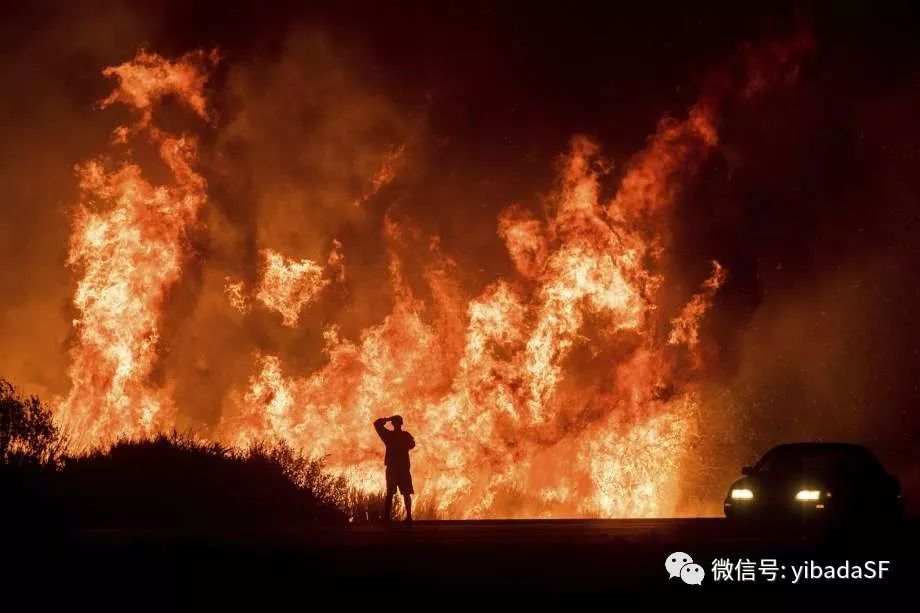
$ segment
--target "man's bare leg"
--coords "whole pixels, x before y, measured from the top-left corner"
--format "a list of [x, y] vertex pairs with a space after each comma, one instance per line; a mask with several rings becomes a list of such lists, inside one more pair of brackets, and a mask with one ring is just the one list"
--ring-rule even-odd
[[406, 512], [406, 522], [412, 522], [412, 508], [411, 495], [405, 493], [403, 496]]
[[384, 518], [383, 518], [385, 522], [389, 522], [391, 519], [393, 498], [394, 494], [392, 493], [387, 493], [385, 500], [385, 505]]

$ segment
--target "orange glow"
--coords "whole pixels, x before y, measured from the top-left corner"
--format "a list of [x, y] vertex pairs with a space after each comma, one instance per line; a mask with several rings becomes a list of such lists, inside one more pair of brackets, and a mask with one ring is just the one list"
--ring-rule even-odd
[[140, 166], [129, 159], [117, 164], [100, 157], [76, 166], [81, 196], [74, 218], [68, 263], [80, 273], [74, 296], [76, 341], [72, 349], [71, 390], [57, 405], [57, 415], [70, 434], [75, 448], [110, 442], [119, 436], [145, 436], [173, 426], [176, 409], [166, 392], [149, 381], [157, 356], [160, 317], [168, 289], [179, 277], [186, 252], [184, 240], [206, 200], [206, 182], [196, 170], [197, 140], [189, 135], [175, 135], [159, 130], [152, 122], [152, 107], [166, 95], [172, 95], [204, 119], [208, 115], [203, 88], [210, 65], [217, 60], [216, 54], [191, 53], [173, 62], [144, 51], [132, 61], [103, 71], [118, 82], [115, 91], [101, 103], [103, 107], [120, 101], [136, 111], [136, 123], [115, 130], [115, 144], [124, 144], [133, 136], [148, 138], [171, 174], [171, 184], [155, 185], [146, 180]]
[[672, 320], [672, 329], [668, 341], [672, 344], [685, 343], [692, 352], [699, 346], [699, 328], [701, 319], [711, 307], [715, 294], [724, 282], [727, 274], [722, 266], [717, 262], [713, 261], [713, 271], [703, 284], [700, 291], [685, 305], [679, 316]]
[[301, 311], [328, 283], [322, 279], [323, 267], [308, 259], [296, 261], [288, 259], [273, 250], [264, 250], [262, 254], [265, 262], [263, 275], [256, 296], [266, 307], [281, 314], [283, 318], [283, 325], [295, 328]]
[[249, 312], [251, 308], [245, 289], [245, 283], [239, 280], [235, 280], [229, 276], [225, 278], [224, 292], [232, 307], [244, 314]]
[[370, 186], [360, 198], [353, 205], [358, 206], [366, 203], [395, 178], [398, 165], [402, 160], [405, 150], [405, 145], [400, 145], [386, 153], [377, 171], [370, 180]]
[[[297, 260], [290, 259], [271, 249], [262, 250], [263, 263], [261, 269], [261, 278], [255, 292], [255, 298], [266, 308], [282, 315], [282, 325], [289, 327], [296, 327], [302, 312], [332, 282], [342, 283], [345, 278], [344, 258], [341, 252], [341, 244], [337, 241], [333, 241], [333, 248], [328, 257], [326, 268], [309, 259]], [[251, 303], [246, 291], [244, 282], [228, 277], [225, 280], [224, 291], [230, 304], [241, 313], [248, 313], [251, 309]]]
[[[393, 313], [353, 342], [340, 339], [334, 327], [326, 331], [328, 364], [305, 379], [286, 375], [278, 357], [261, 354], [247, 390], [237, 399], [236, 414], [225, 415], [221, 436], [238, 445], [276, 436], [319, 454], [328, 454], [332, 468], [351, 474], [352, 481], [371, 490], [379, 489], [379, 449], [374, 433], [365, 426], [377, 415], [402, 413], [419, 440], [415, 466], [424, 494], [441, 515], [456, 517], [508, 515], [655, 515], [673, 512], [682, 453], [695, 426], [695, 397], [690, 388], [661, 399], [658, 388], [671, 377], [667, 345], [653, 335], [654, 298], [663, 278], [642, 266], [651, 248], [629, 225], [611, 220], [599, 198], [599, 180], [606, 167], [592, 141], [577, 137], [565, 161], [557, 189], [544, 208], [554, 214], [542, 223], [515, 208], [503, 215], [499, 229], [530, 288], [499, 279], [465, 305], [452, 303], [453, 295], [444, 278], [451, 265], [433, 244], [427, 279], [444, 303], [439, 309], [463, 313], [463, 329], [452, 331], [445, 317], [426, 318], [426, 306], [403, 281], [400, 261], [391, 254], [390, 281], [395, 302]], [[632, 347], [607, 364], [592, 364], [613, 387], [604, 394], [573, 396], [567, 380], [580, 378], [567, 364], [572, 352], [623, 338]], [[391, 222], [388, 237], [395, 248], [406, 234]], [[515, 509], [502, 500], [515, 492], [539, 492], [534, 496], [520, 495]], [[585, 335], [586, 319], [601, 327], [592, 339]], [[623, 180], [624, 187], [636, 184], [631, 172]], [[449, 350], [454, 340], [459, 346], [456, 356]], [[667, 150], [672, 163], [681, 163]]]
[[[292, 371], [276, 350], [254, 349], [251, 374], [222, 400], [222, 413], [210, 436], [236, 446], [277, 438], [312, 456], [327, 456], [328, 466], [365, 492], [382, 490], [381, 445], [370, 425], [375, 417], [400, 413], [419, 444], [412, 457], [419, 504], [444, 517], [662, 516], [676, 513], [685, 456], [700, 427], [697, 376], [705, 361], [699, 350], [701, 325], [728, 273], [719, 263], [683, 307], [665, 312], [671, 213], [685, 184], [718, 142], [719, 96], [703, 95], [683, 120], [666, 119], [612, 183], [613, 165], [590, 138], [576, 135], [560, 163], [553, 190], [535, 206], [511, 205], [497, 218], [496, 229], [517, 272], [491, 281], [484, 289], [468, 293], [438, 237], [424, 237], [407, 221], [385, 217], [382, 228], [392, 309], [350, 338], [331, 322], [322, 322], [323, 363], [311, 371]], [[122, 102], [137, 113], [136, 123], [115, 130], [118, 143], [144, 138], [155, 144], [172, 178], [167, 185], [152, 185], [131, 159], [112, 169], [102, 158], [79, 165], [81, 199], [73, 225], [70, 264], [79, 271], [70, 394], [57, 403], [57, 413], [79, 448], [109, 443], [117, 437], [145, 435], [175, 427], [176, 409], [167, 385], [154, 382], [160, 324], [169, 288], [179, 279], [188, 251], [185, 240], [206, 201], [206, 181], [196, 170], [196, 139], [161, 131], [154, 123], [154, 108], [164, 95], [174, 95], [198, 117], [209, 118], [205, 85], [216, 54], [191, 53], [173, 62], [143, 51], [133, 61], [104, 71], [119, 84], [102, 106]], [[245, 313], [258, 305], [280, 315], [278, 325], [295, 329], [332, 284], [346, 284], [345, 250], [363, 248], [333, 241], [326, 263], [295, 257], [259, 243], [260, 265], [253, 287], [229, 275], [223, 291], [231, 307]], [[386, 156], [363, 200], [391, 181], [404, 154], [402, 146]], [[422, 254], [424, 263], [418, 271], [404, 253]]]

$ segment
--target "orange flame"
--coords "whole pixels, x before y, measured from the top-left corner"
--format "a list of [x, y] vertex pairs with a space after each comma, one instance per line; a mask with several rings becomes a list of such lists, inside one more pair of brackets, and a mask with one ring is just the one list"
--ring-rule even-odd
[[227, 299], [233, 308], [244, 314], [250, 312], [251, 305], [246, 294], [244, 281], [236, 280], [229, 276], [226, 276], [224, 290]]
[[[628, 163], [613, 199], [603, 199], [601, 185], [612, 169], [591, 140], [577, 136], [561, 163], [556, 189], [544, 200], [542, 215], [515, 204], [500, 215], [497, 229], [519, 274], [494, 281], [476, 296], [464, 296], [452, 261], [442, 253], [437, 238], [426, 242], [428, 262], [422, 272], [432, 299], [420, 299], [404, 276], [402, 253], [419, 235], [387, 217], [383, 230], [389, 249], [389, 284], [393, 300], [392, 312], [351, 340], [332, 324], [323, 330], [325, 364], [305, 377], [291, 375], [279, 356], [258, 352], [249, 382], [230, 395], [214, 436], [237, 446], [276, 437], [311, 455], [327, 455], [329, 465], [365, 492], [381, 490], [380, 444], [369, 423], [377, 416], [401, 413], [419, 442], [413, 460], [422, 504], [447, 517], [666, 515], [676, 511], [684, 454], [698, 429], [698, 391], [677, 357], [684, 345], [701, 367], [699, 328], [727, 274], [717, 262], [709, 279], [662, 332], [663, 259], [668, 251], [668, 215], [683, 186], [718, 141], [717, 120], [722, 92], [704, 94], [683, 121], [663, 120], [645, 148]], [[143, 51], [135, 60], [105, 71], [119, 80], [119, 88], [102, 103], [124, 102], [140, 113], [135, 126], [115, 131], [119, 140], [146, 133], [173, 174], [172, 184], [152, 187], [132, 162], [108, 173], [100, 159], [78, 166], [83, 197], [74, 225], [70, 262], [83, 270], [74, 301], [78, 310], [70, 395], [59, 403], [58, 413], [83, 445], [107, 443], [119, 435], [142, 435], [173, 426], [175, 409], [166, 390], [150, 382], [156, 359], [158, 324], [168, 289], [181, 274], [185, 236], [205, 201], [205, 180], [195, 172], [195, 140], [162, 132], [153, 124], [153, 109], [164, 94], [174, 94], [201, 117], [207, 117], [204, 65], [217, 59], [199, 52], [172, 62]], [[281, 315], [283, 326], [296, 327], [304, 311], [332, 283], [345, 280], [342, 246], [336, 241], [325, 266], [266, 248], [253, 299]], [[788, 68], [791, 55], [774, 50], [753, 62], [758, 82], [788, 72], [771, 70], [770, 56]], [[252, 307], [244, 283], [228, 278], [224, 289], [231, 304], [244, 312]], [[391, 179], [401, 148], [371, 182], [375, 191]]]
[[145, 179], [140, 166], [128, 160], [113, 168], [102, 157], [77, 165], [81, 199], [75, 215], [68, 263], [82, 273], [73, 298], [78, 315], [74, 322], [76, 339], [69, 371], [72, 385], [69, 395], [57, 403], [56, 412], [78, 448], [110, 442], [117, 437], [147, 435], [173, 426], [175, 409], [168, 395], [149, 380], [157, 358], [158, 321], [169, 287], [179, 278], [185, 253], [184, 239], [206, 200], [206, 181], [196, 172], [197, 142], [192, 136], [165, 133], [152, 124], [153, 107], [166, 95], [173, 95], [202, 118], [208, 117], [203, 88], [207, 75], [207, 65], [216, 61], [216, 54], [191, 53], [173, 62], [143, 51], [133, 60], [103, 72], [119, 81], [115, 91], [101, 103], [104, 107], [119, 101], [138, 111], [138, 120], [131, 126], [122, 126], [115, 130], [115, 143], [127, 142], [128, 136], [146, 134], [172, 175], [172, 184], [154, 186]]
[[323, 267], [308, 259], [296, 261], [288, 259], [276, 252], [267, 249], [262, 252], [265, 262], [265, 269], [256, 297], [268, 308], [279, 312], [283, 318], [283, 325], [295, 327], [300, 316], [301, 311], [328, 283], [322, 278]]
[[369, 201], [382, 189], [391, 182], [396, 176], [397, 168], [403, 158], [405, 151], [405, 145], [404, 144], [390, 150], [383, 156], [383, 160], [378, 169], [371, 179], [369, 188], [354, 203], [355, 207], [365, 204]]
[[[351, 474], [353, 481], [372, 490], [379, 488], [379, 445], [367, 425], [375, 416], [400, 412], [418, 433], [417, 476], [436, 511], [448, 516], [661, 514], [673, 510], [679, 466], [696, 407], [691, 389], [660, 399], [658, 388], [668, 377], [667, 345], [656, 341], [653, 332], [653, 298], [662, 278], [642, 267], [649, 248], [630, 226], [610, 219], [599, 199], [599, 178], [605, 167], [592, 142], [576, 137], [557, 190], [546, 205], [552, 216], [544, 224], [514, 208], [504, 215], [499, 228], [530, 287], [520, 288], [500, 280], [463, 306], [456, 303], [447, 272], [451, 265], [434, 247], [427, 277], [434, 294], [442, 298], [434, 324], [426, 323], [425, 306], [402, 281], [400, 260], [391, 254], [391, 282], [396, 302], [393, 312], [380, 324], [365, 331], [357, 344], [341, 340], [334, 328], [326, 331], [328, 364], [308, 378], [287, 377], [277, 356], [259, 356], [259, 371], [238, 401], [237, 412], [222, 423], [222, 435], [237, 445], [272, 436], [329, 456], [332, 467]], [[602, 377], [613, 381], [613, 389], [590, 396], [571, 394], [565, 384], [579, 380], [569, 363], [572, 352], [617, 339], [630, 346], [610, 366], [602, 366]], [[452, 330], [449, 315], [460, 310], [464, 327]], [[623, 186], [635, 185], [633, 173], [647, 170], [642, 163], [624, 177]], [[598, 328], [593, 339], [584, 334], [589, 317]], [[404, 240], [397, 227], [388, 231], [392, 243]], [[519, 500], [512, 509], [504, 499], [515, 494]], [[452, 360], [451, 345], [459, 347]]]
[[715, 294], [725, 281], [727, 274], [722, 266], [717, 262], [713, 261], [713, 271], [703, 284], [701, 289], [684, 307], [679, 316], [672, 320], [672, 330], [669, 337], [668, 342], [672, 344], [685, 343], [691, 351], [695, 350], [699, 344], [699, 328], [701, 319], [711, 307]]
[[[344, 258], [341, 252], [341, 244], [337, 241], [333, 241], [333, 248], [329, 255], [326, 268], [309, 259], [296, 260], [290, 259], [271, 249], [264, 249], [261, 253], [263, 260], [261, 279], [256, 289], [255, 299], [268, 309], [281, 314], [283, 326], [296, 327], [302, 312], [332, 282], [342, 283], [345, 278]], [[228, 276], [225, 280], [224, 290], [230, 305], [242, 313], [250, 312], [251, 304], [245, 292], [245, 283]]]

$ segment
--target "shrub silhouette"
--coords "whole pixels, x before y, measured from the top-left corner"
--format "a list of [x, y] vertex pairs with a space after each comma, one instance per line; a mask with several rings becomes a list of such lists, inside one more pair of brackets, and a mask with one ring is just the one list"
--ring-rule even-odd
[[13, 532], [22, 527], [37, 525], [46, 525], [52, 522], [52, 506], [51, 478], [55, 469], [59, 466], [65, 445], [65, 441], [53, 421], [50, 413], [35, 396], [24, 397], [7, 381], [0, 378], [0, 525]]
[[54, 423], [50, 412], [36, 396], [24, 397], [6, 380], [0, 378], [0, 464], [7, 466], [35, 466], [56, 464], [60, 459], [65, 447], [65, 440]]
[[373, 516], [367, 510], [369, 500], [349, 488], [343, 478], [329, 474], [320, 460], [306, 457], [281, 442], [257, 444], [242, 452], [213, 442], [204, 442], [174, 433], [143, 440], [121, 440], [110, 448], [75, 457], [64, 455], [66, 441], [54, 423], [51, 412], [35, 397], [23, 397], [10, 383], [0, 378], [0, 529], [13, 533], [22, 527], [189, 528], [230, 527], [252, 529], [337, 524], [356, 519], [365, 521]]
[[116, 527], [244, 527], [258, 529], [346, 522], [346, 513], [336, 505], [342, 499], [341, 484], [324, 472], [321, 461], [307, 459], [281, 444], [256, 446], [245, 452], [237, 452], [217, 443], [197, 441], [174, 434], [141, 441], [120, 441], [108, 450], [68, 459], [57, 475], [57, 492], [71, 522], [81, 526]]

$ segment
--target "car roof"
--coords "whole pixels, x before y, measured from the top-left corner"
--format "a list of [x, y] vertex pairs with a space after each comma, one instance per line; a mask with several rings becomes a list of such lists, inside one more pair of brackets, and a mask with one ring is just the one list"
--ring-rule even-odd
[[770, 451], [778, 449], [797, 451], [810, 451], [817, 450], [840, 451], [868, 452], [870, 451], [866, 446], [854, 443], [840, 442], [790, 442], [780, 444], [773, 447]]
[[761, 461], [775, 453], [796, 455], [800, 454], [831, 453], [848, 455], [854, 458], [861, 458], [876, 463], [880, 463], [876, 454], [867, 447], [859, 444], [840, 442], [791, 442], [777, 445], [769, 450], [761, 456]]

